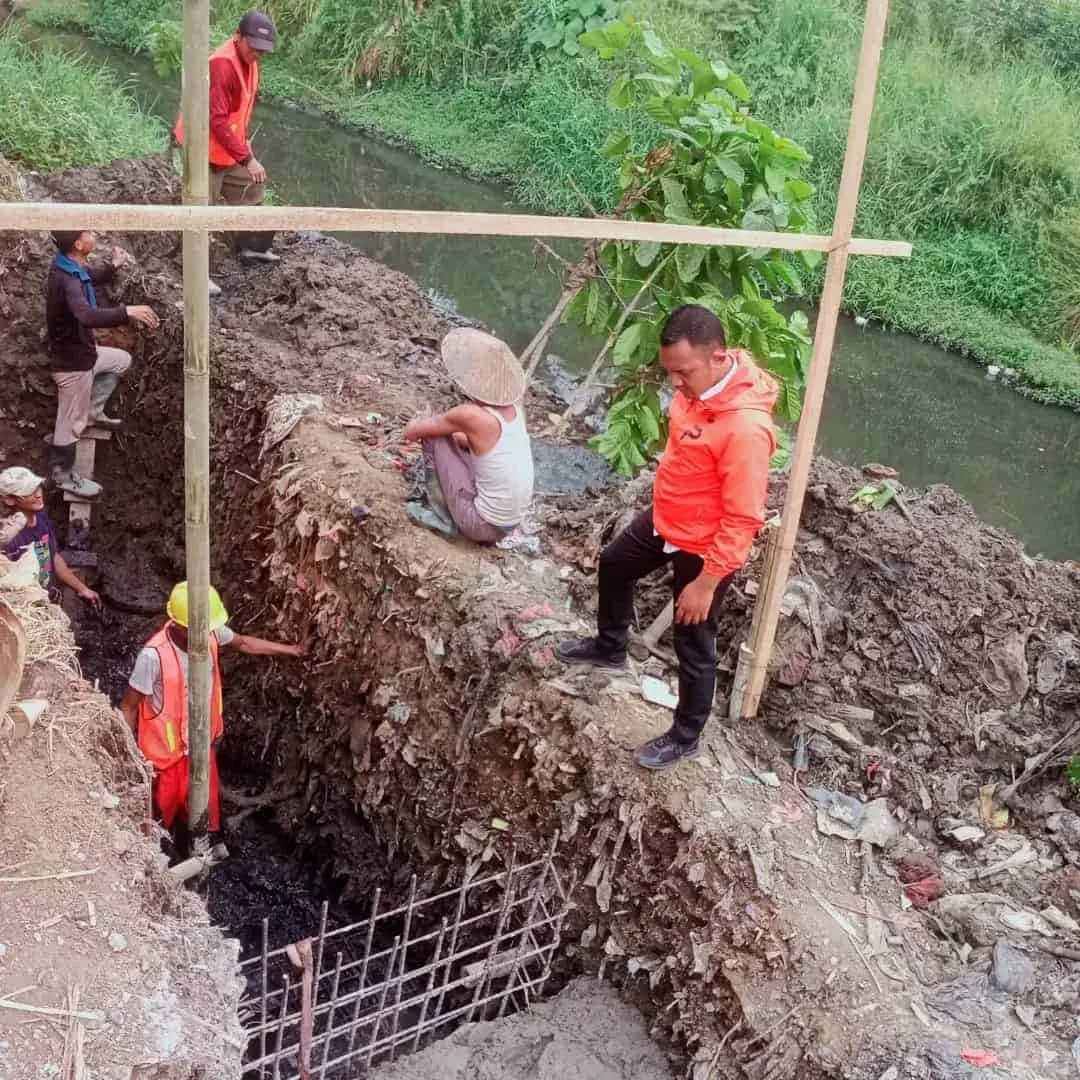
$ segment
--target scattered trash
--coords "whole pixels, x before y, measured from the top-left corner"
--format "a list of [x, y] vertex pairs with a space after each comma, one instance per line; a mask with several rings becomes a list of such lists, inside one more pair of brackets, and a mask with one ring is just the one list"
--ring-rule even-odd
[[781, 781], [777, 773], [770, 771], [755, 771], [754, 775], [764, 786], [778, 790], [781, 786]]
[[351, 509], [351, 514], [354, 520], [361, 522], [367, 520], [370, 515], [370, 510], [366, 507], [362, 505], [354, 505]]
[[870, 510], [879, 511], [885, 509], [895, 498], [899, 492], [899, 486], [891, 479], [885, 479], [878, 482], [865, 485], [857, 491], [850, 501], [855, 512], [860, 513]]
[[678, 696], [671, 691], [667, 683], [660, 679], [650, 676], [645, 676], [641, 678], [640, 691], [643, 698], [650, 703], [673, 710], [678, 706]]
[[1080, 1070], [1080, 1036], [1072, 1044], [1071, 1051], [1073, 1058], [1078, 1070]]
[[1024, 995], [1033, 988], [1036, 974], [1034, 964], [1025, 954], [1003, 938], [995, 944], [992, 957], [991, 982], [998, 989], [1011, 994]]
[[1030, 1030], [1035, 1030], [1035, 1024], [1036, 1012], [1034, 1007], [1018, 1004], [1013, 1008], [1019, 1020]]
[[997, 1054], [988, 1050], [966, 1048], [961, 1051], [961, 1059], [966, 1063], [979, 1068], [991, 1067], [1001, 1064], [1001, 1059]]
[[1055, 906], [1051, 905], [1045, 908], [1041, 913], [1043, 919], [1054, 927], [1067, 933], [1080, 934], [1080, 923]]
[[807, 768], [808, 762], [808, 752], [806, 734], [801, 731], [796, 738], [793, 755], [793, 769], [797, 773]]
[[538, 536], [525, 534], [521, 529], [516, 529], [508, 535], [497, 541], [495, 546], [501, 550], [522, 552], [537, 557], [541, 551], [540, 540]]
[[945, 834], [961, 844], [976, 842], [984, 838], [985, 834], [984, 830], [974, 826], [962, 825], [947, 831]]
[[895, 1066], [890, 1066], [879, 1078], [879, 1080], [898, 1080], [899, 1076], [899, 1069]]
[[821, 833], [849, 840], [865, 842], [881, 847], [888, 847], [900, 834], [900, 826], [888, 808], [887, 800], [881, 798], [865, 804], [850, 796], [828, 789], [808, 788], [805, 793], [818, 808], [817, 827]]
[[897, 866], [899, 879], [904, 888], [904, 893], [914, 908], [926, 908], [928, 904], [941, 897], [944, 890], [944, 884], [939, 868], [929, 856], [913, 853], [900, 860]]
[[1006, 910], [999, 915], [1000, 922], [1010, 929], [1023, 933], [1035, 933], [1047, 937], [1056, 937], [1056, 931], [1050, 923], [1037, 913], [1028, 909]]
[[925, 1003], [932, 1011], [950, 1018], [962, 1024], [981, 1030], [991, 1030], [994, 1023], [991, 1008], [984, 1000], [985, 975], [970, 970], [960, 977], [936, 987], [925, 996]]
[[90, 801], [106, 810], [115, 810], [119, 808], [121, 804], [121, 799], [117, 796], [112, 794], [107, 791], [103, 792], [92, 791], [87, 794]]
[[122, 934], [114, 931], [108, 935], [108, 947], [115, 953], [119, 953], [125, 951], [127, 947], [127, 940]]
[[506, 831], [510, 829], [510, 823], [504, 819], [496, 817], [491, 820], [491, 829], [498, 831]]

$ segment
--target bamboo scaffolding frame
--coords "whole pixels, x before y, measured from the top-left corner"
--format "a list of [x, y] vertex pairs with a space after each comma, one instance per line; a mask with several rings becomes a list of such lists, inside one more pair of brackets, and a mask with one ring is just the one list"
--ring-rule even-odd
[[795, 441], [781, 523], [757, 607], [748, 656], [750, 666], [740, 710], [743, 718], [755, 717], [765, 685], [787, 580], [789, 575], [817, 437], [840, 309], [869, 133], [888, 12], [888, 0], [867, 0], [865, 24], [856, 77], [846, 150], [833, 227], [833, 240], [827, 264], [802, 414]]
[[[188, 819], [197, 838], [205, 834], [209, 794], [209, 295], [209, 233], [217, 231], [269, 231], [311, 229], [327, 231], [611, 240], [825, 252], [828, 258], [811, 365], [775, 555], [758, 601], [750, 647], [741, 651], [750, 669], [742, 671], [741, 716], [755, 716], [765, 683], [818, 430], [849, 255], [868, 255], [907, 258], [913, 245], [902, 241], [854, 238], [852, 234], [888, 11], [888, 0], [868, 0], [836, 216], [831, 236], [767, 232], [597, 218], [321, 207], [241, 207], [209, 205], [209, 0], [184, 0], [183, 104], [185, 127], [183, 206], [40, 203], [0, 203], [0, 231], [79, 229], [160, 232], [183, 231], [185, 339], [184, 366], [185, 515], [189, 593], [189, 739], [191, 787]], [[319, 937], [319, 966], [326, 935], [322, 926]]]
[[[209, 504], [210, 468], [209, 289], [209, 234], [188, 229], [183, 236], [184, 342], [184, 427], [186, 574], [188, 585], [188, 744], [190, 787], [188, 799], [188, 822], [198, 852], [206, 846], [210, 792], [210, 720], [211, 676], [209, 612], [210, 564]], [[185, 0], [183, 7], [183, 109], [186, 123], [183, 156], [183, 197], [188, 209], [204, 208], [209, 200], [209, 0]]]
[[[582, 218], [521, 214], [286, 206], [235, 206], [48, 203], [0, 203], [0, 230], [83, 228], [106, 231], [191, 232], [309, 230], [442, 235], [459, 235], [598, 240], [650, 241], [703, 246], [732, 246], [793, 251], [829, 252], [836, 241], [829, 235], [740, 230], [599, 218]], [[907, 258], [913, 246], [904, 241], [854, 238], [849, 241], [851, 254]]]

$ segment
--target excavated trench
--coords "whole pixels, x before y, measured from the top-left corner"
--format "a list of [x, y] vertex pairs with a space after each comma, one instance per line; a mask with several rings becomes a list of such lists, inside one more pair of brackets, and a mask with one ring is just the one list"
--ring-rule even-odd
[[[282, 238], [282, 266], [256, 272], [220, 258], [214, 272], [225, 288], [213, 331], [213, 569], [238, 631], [307, 643], [306, 661], [226, 660], [227, 738], [222, 752], [235, 856], [209, 876], [209, 909], [254, 949], [269, 917], [272, 947], [317, 933], [326, 899], [329, 927], [363, 921], [376, 888], [391, 902], [433, 895], [544, 852], [559, 833], [555, 869], [574, 899], [562, 928], [566, 971], [606, 969], [630, 993], [695, 1080], [742, 1075], [757, 1080], [876, 1080], [892, 1066], [917, 1080], [968, 1075], [964, 1048], [990, 1046], [1002, 1061], [994, 1080], [1040, 1080], [1070, 1075], [1068, 1009], [1078, 990], [1075, 967], [1036, 948], [1028, 915], [987, 928], [972, 912], [995, 901], [1021, 913], [1052, 904], [1065, 928], [1080, 915], [1080, 818], [1060, 781], [1060, 749], [1080, 706], [1079, 585], [1067, 566], [1027, 559], [1013, 539], [983, 527], [954, 492], [935, 487], [900, 513], [852, 515], [853, 471], [818, 465], [796, 558], [801, 584], [782, 634], [762, 722], [725, 736], [715, 722], [707, 756], [659, 779], [633, 769], [630, 750], [669, 722], [666, 713], [642, 701], [636, 679], [567, 678], [552, 661], [553, 637], [585, 628], [598, 543], [647, 495], [647, 478], [600, 495], [539, 499], [542, 556], [452, 546], [409, 525], [402, 510], [413, 460], [399, 447], [404, 420], [419, 404], [447, 399], [435, 349], [446, 326], [408, 279], [318, 236]], [[84, 668], [115, 698], [183, 567], [180, 299], [176, 236], [125, 237], [139, 264], [121, 288], [128, 301], [147, 294], [165, 318], [159, 335], [118, 339], [137, 356], [119, 401], [126, 433], [103, 452], [98, 475], [107, 490], [92, 527], [107, 618], [79, 617]], [[22, 236], [0, 251], [10, 402], [7, 456], [38, 461], [53, 402], [40, 360], [38, 305], [49, 248], [42, 237]], [[166, 163], [153, 160], [67, 174], [44, 182], [55, 197], [136, 202], [167, 198], [175, 181]], [[827, 834], [803, 796], [802, 780], [890, 808], [887, 854]], [[1018, 999], [988, 988], [984, 971], [1006, 925], [1039, 973]], [[987, 784], [1005, 785], [1041, 753], [1058, 764], [1009, 798], [1006, 830], [980, 819]], [[898, 908], [906, 858], [945, 891], [931, 922]], [[753, 608], [747, 581], [734, 590], [724, 619], [722, 668], [729, 670]], [[790, 748], [801, 731], [809, 748], [808, 774], [792, 774]], [[540, 395], [529, 402], [534, 433], [543, 435], [550, 404]], [[640, 597], [642, 624], [664, 604], [661, 586]], [[663, 661], [643, 656], [639, 672], [668, 677]]]

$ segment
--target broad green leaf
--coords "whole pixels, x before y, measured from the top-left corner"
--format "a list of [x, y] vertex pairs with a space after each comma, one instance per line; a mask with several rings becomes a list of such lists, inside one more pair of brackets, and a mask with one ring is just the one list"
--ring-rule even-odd
[[600, 150], [600, 155], [609, 160], [623, 157], [630, 148], [632, 141], [632, 133], [628, 132], [615, 133], [608, 137]]
[[646, 268], [650, 267], [654, 263], [660, 252], [661, 244], [655, 241], [643, 241], [638, 243], [635, 249], [635, 259], [639, 266]]
[[638, 322], [624, 328], [617, 339], [612, 351], [613, 361], [619, 367], [626, 368], [634, 366], [636, 353], [642, 337], [642, 326]]
[[712, 157], [712, 164], [726, 176], [733, 180], [740, 185], [744, 183], [746, 176], [745, 171], [738, 161], [728, 156], [719, 154]]
[[765, 168], [765, 179], [767, 187], [771, 193], [778, 195], [783, 192], [786, 179], [786, 174], [784, 170], [775, 166], [770, 165]]
[[632, 82], [629, 76], [624, 74], [620, 76], [613, 82], [608, 95], [608, 103], [613, 109], [620, 110], [628, 108], [634, 100], [634, 90]]
[[732, 74], [729, 68], [721, 62], [714, 61], [711, 66], [718, 83], [724, 83]]
[[725, 183], [724, 188], [728, 207], [733, 214], [737, 214], [741, 211], [743, 204], [743, 197], [741, 185], [733, 179], [729, 178]]
[[689, 284], [695, 281], [699, 275], [707, 250], [704, 246], [697, 245], [680, 245], [676, 250], [675, 261], [679, 277], [684, 284]]
[[596, 0], [578, 0], [577, 11], [583, 19], [595, 14], [600, 6]]
[[680, 223], [694, 224], [694, 219], [688, 203], [684, 186], [679, 181], [669, 177], [663, 177], [660, 182], [665, 198], [665, 206], [664, 211], [666, 219]]
[[637, 425], [647, 444], [659, 439], [661, 432], [657, 415], [649, 405], [643, 403], [639, 408], [637, 415]]
[[730, 94], [738, 100], [745, 103], [751, 101], [751, 95], [749, 90], [742, 78], [737, 73], [730, 73], [727, 77], [721, 81], [724, 89]]
[[811, 271], [815, 270], [820, 264], [823, 258], [823, 253], [818, 251], [803, 251], [800, 254], [805, 266]]
[[599, 305], [601, 288], [605, 287], [598, 280], [594, 279], [589, 282], [587, 287], [586, 308], [584, 319], [586, 326], [590, 327], [594, 324]]
[[557, 47], [563, 41], [565, 34], [561, 25], [553, 23], [549, 23], [544, 25], [538, 35], [539, 42], [546, 48], [551, 49]]
[[813, 187], [807, 181], [796, 178], [787, 180], [784, 186], [784, 193], [789, 200], [796, 202], [800, 202], [810, 198], [813, 193]]
[[583, 47], [596, 50], [603, 49], [609, 49], [613, 47], [607, 29], [601, 29], [597, 30], [590, 30], [580, 36], [578, 40]]

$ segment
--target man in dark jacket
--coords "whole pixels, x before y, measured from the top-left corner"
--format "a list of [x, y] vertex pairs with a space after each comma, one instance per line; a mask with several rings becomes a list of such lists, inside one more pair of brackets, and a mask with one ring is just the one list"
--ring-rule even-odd
[[113, 429], [121, 422], [107, 416], [104, 409], [122, 374], [130, 367], [131, 355], [123, 350], [97, 346], [94, 329], [119, 326], [132, 321], [154, 330], [160, 325], [157, 314], [147, 305], [98, 307], [96, 288], [112, 279], [130, 256], [115, 247], [110, 263], [91, 267], [89, 261], [97, 243], [94, 232], [54, 232], [53, 236], [58, 250], [47, 281], [46, 324], [53, 377], [58, 389], [58, 407], [50, 455], [53, 485], [85, 499], [100, 495], [101, 487], [74, 471], [76, 442], [89, 422]]

